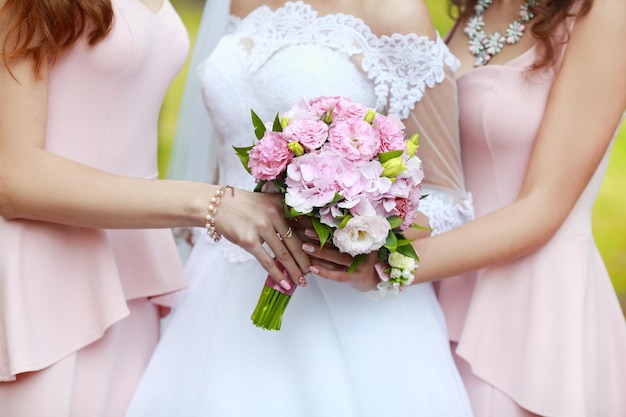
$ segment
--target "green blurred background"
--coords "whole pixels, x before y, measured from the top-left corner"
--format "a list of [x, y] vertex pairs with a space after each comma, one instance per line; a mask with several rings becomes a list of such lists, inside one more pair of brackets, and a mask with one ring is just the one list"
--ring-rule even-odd
[[[607, 173], [594, 208], [593, 219], [593, 229], [597, 244], [605, 261], [623, 309], [626, 315], [626, 126], [625, 122], [621, 128], [613, 149]], [[188, 68], [187, 64], [174, 81], [165, 99], [160, 119], [159, 152], [159, 166], [161, 175], [166, 176], [167, 165], [176, 122], [177, 113]], [[192, 45], [195, 39], [204, 0], [171, 0], [188, 29]], [[440, 33], [445, 34], [452, 25], [452, 21], [447, 13], [447, 2], [443, 0], [425, 0], [431, 11], [433, 20]]]

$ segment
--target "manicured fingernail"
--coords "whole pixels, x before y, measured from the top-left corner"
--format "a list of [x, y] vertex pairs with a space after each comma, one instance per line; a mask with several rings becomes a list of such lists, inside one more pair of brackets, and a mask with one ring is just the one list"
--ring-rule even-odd
[[291, 290], [291, 285], [286, 281], [288, 280], [281, 280], [278, 284], [286, 290]]
[[314, 253], [315, 248], [314, 247], [312, 244], [308, 243], [303, 243], [302, 246], [303, 251], [310, 253]]
[[305, 231], [305, 235], [312, 238], [318, 238], [317, 234], [314, 229], [306, 228]]
[[314, 266], [310, 266], [309, 269], [312, 273], [317, 274], [319, 274], [319, 269]]
[[303, 276], [299, 278], [298, 282], [300, 286], [305, 287], [309, 284], [308, 283], [305, 277]]

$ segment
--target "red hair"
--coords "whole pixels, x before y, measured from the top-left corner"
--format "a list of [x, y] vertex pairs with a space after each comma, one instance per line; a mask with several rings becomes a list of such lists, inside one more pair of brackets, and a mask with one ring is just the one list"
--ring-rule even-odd
[[62, 53], [68, 49], [85, 34], [91, 46], [103, 39], [110, 31], [113, 20], [113, 10], [110, 0], [6, 0], [4, 5], [0, 10], [0, 21], [3, 27], [4, 41], [2, 45], [2, 54], [4, 63], [8, 66], [9, 62], [24, 59], [33, 59], [35, 74], [39, 75], [44, 66], [53, 64]]
[[[531, 30], [532, 35], [543, 45], [543, 53], [532, 66], [533, 70], [554, 65], [559, 45], [567, 41], [568, 33], [565, 38], [558, 36], [558, 30], [568, 17], [576, 16], [578, 17], [583, 16], [589, 12], [593, 4], [593, 0], [547, 0], [547, 2], [540, 1], [539, 5], [531, 8], [535, 15]], [[477, 3], [477, 0], [450, 0], [450, 14], [453, 16], [461, 16], [470, 12]]]

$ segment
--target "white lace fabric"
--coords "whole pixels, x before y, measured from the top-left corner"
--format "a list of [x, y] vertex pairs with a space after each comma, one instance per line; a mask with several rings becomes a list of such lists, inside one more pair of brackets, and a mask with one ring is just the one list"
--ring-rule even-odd
[[307, 4], [300, 2], [289, 2], [275, 11], [266, 6], [257, 9], [231, 29], [235, 31], [249, 45], [248, 68], [251, 71], [259, 70], [279, 50], [297, 45], [318, 45], [353, 58], [360, 58], [360, 66], [368, 78], [373, 81], [377, 98], [376, 105], [377, 110], [395, 114], [405, 119], [413, 108], [415, 103], [421, 100], [427, 88], [431, 88], [444, 80], [446, 67], [456, 70], [459, 65], [458, 60], [449, 51], [446, 45], [439, 37], [434, 41], [427, 37], [414, 34], [385, 36], [378, 36], [360, 19], [353, 16], [339, 13], [320, 16]]

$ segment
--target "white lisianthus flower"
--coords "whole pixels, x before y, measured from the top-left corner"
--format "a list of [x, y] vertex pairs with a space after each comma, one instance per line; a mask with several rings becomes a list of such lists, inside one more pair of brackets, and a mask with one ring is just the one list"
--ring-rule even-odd
[[357, 216], [350, 219], [342, 229], [337, 229], [333, 235], [333, 243], [340, 251], [355, 256], [361, 254], [366, 254], [377, 250], [385, 244], [388, 233], [392, 229], [389, 223], [383, 216]]

